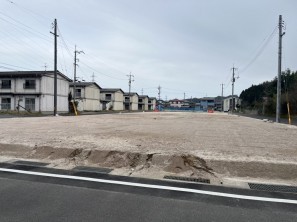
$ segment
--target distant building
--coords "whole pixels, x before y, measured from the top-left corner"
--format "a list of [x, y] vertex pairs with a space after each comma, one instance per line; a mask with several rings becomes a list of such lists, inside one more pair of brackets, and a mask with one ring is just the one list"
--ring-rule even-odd
[[[223, 101], [223, 111], [226, 112], [230, 111], [232, 108], [232, 96], [230, 96], [226, 97]], [[237, 108], [240, 104], [241, 106], [241, 101], [236, 94], [235, 96], [234, 94], [233, 100], [233, 104], [234, 110], [235, 110], [239, 109]]]
[[100, 92], [100, 98], [102, 106], [102, 110], [117, 110], [119, 111], [124, 109], [123, 105], [124, 97], [124, 92], [119, 88], [102, 88]]
[[138, 98], [138, 110], [144, 110], [142, 111], [147, 110], [145, 111], [149, 110], [148, 107], [149, 97], [146, 95], [140, 95]]
[[200, 106], [203, 111], [212, 110], [214, 109], [215, 105], [215, 98], [213, 97], [202, 97], [204, 98], [200, 98]]
[[[77, 108], [78, 111], [97, 111], [101, 110], [100, 101], [100, 90], [101, 88], [97, 83], [93, 82], [76, 82], [75, 85], [75, 99], [78, 103]], [[70, 83], [70, 91], [73, 96], [74, 96], [74, 91], [73, 93], [74, 87], [74, 82]]]
[[[32, 112], [53, 113], [54, 107], [54, 71], [11, 71], [9, 72], [0, 72], [0, 96], [1, 110], [17, 110], [22, 111], [26, 110]], [[68, 103], [69, 84], [72, 80], [65, 75], [58, 71], [57, 74], [57, 113], [65, 113], [69, 112]]]
[[225, 97], [217, 96], [219, 97], [215, 97], [215, 99], [214, 104], [215, 102], [214, 106], [214, 110], [219, 111], [223, 111], [223, 104], [224, 102], [223, 101]]
[[125, 92], [124, 95], [124, 100], [123, 105], [124, 103], [124, 109], [127, 110], [138, 110], [138, 101], [139, 95], [135, 92], [130, 92], [130, 94], [127, 92]]
[[170, 100], [168, 101], [170, 105], [170, 107], [176, 107], [181, 108], [184, 103], [184, 101], [182, 100], [176, 99], [172, 99], [174, 100]]
[[148, 102], [148, 110], [155, 110], [156, 106], [156, 101], [157, 101], [155, 97], [149, 97]]

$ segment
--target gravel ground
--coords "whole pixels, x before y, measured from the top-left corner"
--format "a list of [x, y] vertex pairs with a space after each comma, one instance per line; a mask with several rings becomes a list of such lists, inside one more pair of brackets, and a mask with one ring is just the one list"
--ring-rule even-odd
[[297, 184], [297, 127], [283, 124], [271, 123], [246, 117], [217, 113], [210, 114], [201, 113], [159, 112], [161, 113], [141, 113], [82, 116], [72, 116], [0, 119], [0, 150], [2, 158], [14, 158], [37, 159], [67, 168], [76, 165], [96, 165], [115, 168], [115, 173], [142, 176], [159, 177], [168, 173], [199, 177], [207, 177], [218, 182], [226, 178], [246, 178], [278, 180], [286, 181], [291, 184]]

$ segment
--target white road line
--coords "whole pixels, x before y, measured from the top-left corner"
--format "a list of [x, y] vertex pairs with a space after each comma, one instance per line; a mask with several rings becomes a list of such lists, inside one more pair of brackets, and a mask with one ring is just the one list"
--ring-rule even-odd
[[262, 201], [269, 202], [284, 203], [293, 204], [297, 204], [297, 200], [286, 199], [272, 198], [265, 197], [251, 196], [235, 194], [226, 193], [211, 191], [199, 190], [187, 188], [174, 187], [170, 186], [157, 185], [138, 183], [121, 181], [101, 179], [84, 177], [68, 175], [55, 174], [38, 172], [25, 171], [21, 170], [12, 169], [0, 168], [0, 171], [5, 172], [9, 172], [21, 174], [32, 175], [47, 177], [59, 178], [75, 180], [88, 181], [102, 183], [122, 185], [129, 186], [147, 188], [166, 190], [186, 192], [191, 193], [208, 195], [240, 199], [249, 200]]

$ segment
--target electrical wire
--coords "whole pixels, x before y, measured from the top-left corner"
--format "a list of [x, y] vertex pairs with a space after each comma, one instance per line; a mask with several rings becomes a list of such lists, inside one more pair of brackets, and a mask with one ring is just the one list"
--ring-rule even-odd
[[0, 62], [0, 64], [2, 64], [8, 66], [19, 68], [28, 70], [32, 70], [31, 69], [18, 66], [9, 64], [7, 63]]
[[[2, 17], [1, 19], [13, 25], [30, 33], [36, 35], [34, 34], [38, 34], [41, 36], [39, 37], [45, 40], [45, 41], [52, 42], [52, 41], [49, 36], [46, 35], [40, 32], [25, 24], [9, 16], [8, 16], [5, 14], [1, 12], [0, 13], [0, 14], [4, 15], [6, 17], [15, 22], [15, 23], [12, 22], [7, 20]], [[21, 25], [14, 24], [17, 23]], [[24, 28], [25, 27], [27, 28]]]
[[255, 55], [246, 66], [245, 66], [241, 69], [241, 73], [245, 72], [258, 58], [263, 52], [267, 46], [273, 38], [276, 33], [278, 27], [276, 26], [271, 34], [263, 40], [264, 41], [260, 44], [260, 48], [259, 49]]

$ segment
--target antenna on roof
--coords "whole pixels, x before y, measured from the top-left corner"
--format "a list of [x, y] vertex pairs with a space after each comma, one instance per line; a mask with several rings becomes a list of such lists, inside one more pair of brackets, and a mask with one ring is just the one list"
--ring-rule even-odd
[[46, 62], [44, 66], [43, 66], [45, 69], [46, 72], [48, 70], [46, 70], [48, 66], [47, 67], [47, 63]]

